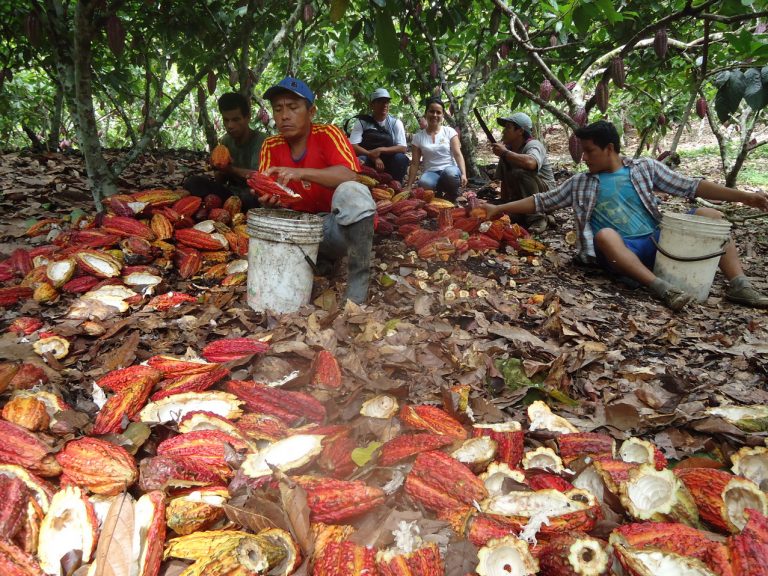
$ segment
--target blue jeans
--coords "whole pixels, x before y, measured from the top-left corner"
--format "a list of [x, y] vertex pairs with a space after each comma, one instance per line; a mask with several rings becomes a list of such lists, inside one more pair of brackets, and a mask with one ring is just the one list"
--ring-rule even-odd
[[453, 200], [457, 197], [461, 179], [461, 172], [458, 166], [453, 165], [446, 168], [439, 172], [429, 171], [423, 173], [418, 183], [418, 185], [426, 189], [430, 189], [442, 194], [448, 199]]

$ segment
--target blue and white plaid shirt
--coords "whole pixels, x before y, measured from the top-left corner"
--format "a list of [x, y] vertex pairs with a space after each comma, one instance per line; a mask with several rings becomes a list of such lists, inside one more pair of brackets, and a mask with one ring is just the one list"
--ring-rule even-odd
[[[597, 174], [581, 173], [574, 176], [556, 188], [543, 193], [534, 194], [537, 213], [545, 213], [569, 206], [573, 208], [578, 237], [576, 247], [578, 251], [577, 257], [584, 262], [595, 261], [594, 236], [590, 221], [598, 197], [600, 181]], [[663, 192], [690, 199], [694, 199], [700, 178], [693, 178], [682, 175], [672, 170], [662, 163], [650, 158], [640, 158], [636, 159], [622, 158], [623, 165], [630, 168], [630, 179], [644, 206], [658, 223], [661, 219], [661, 214], [657, 206], [653, 191], [657, 189]]]

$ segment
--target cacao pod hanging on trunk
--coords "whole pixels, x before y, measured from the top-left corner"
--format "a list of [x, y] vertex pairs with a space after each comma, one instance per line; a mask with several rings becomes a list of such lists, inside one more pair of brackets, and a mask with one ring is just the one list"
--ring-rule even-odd
[[616, 57], [612, 59], [610, 67], [610, 74], [616, 86], [620, 88], [624, 87], [626, 76], [623, 58], [619, 57]]
[[409, 43], [409, 37], [407, 33], [401, 33], [400, 39], [400, 43], [399, 45], [401, 50], [405, 50], [407, 47]]
[[595, 96], [597, 106], [600, 111], [604, 113], [607, 111], [609, 98], [609, 89], [607, 81], [601, 81], [597, 84]]
[[540, 97], [545, 101], [549, 101], [553, 90], [553, 86], [549, 80], [545, 78], [542, 82], [540, 86]]
[[696, 112], [699, 118], [703, 119], [707, 116], [708, 112], [708, 107], [707, 102], [705, 98], [702, 97], [697, 100], [696, 105]]
[[499, 54], [502, 59], [506, 59], [508, 57], [509, 53], [509, 46], [506, 42], [501, 45], [499, 50]]
[[311, 4], [306, 4], [304, 7], [303, 16], [304, 22], [309, 23], [313, 20], [314, 14], [314, 9], [312, 4], [310, 3]]
[[667, 120], [665, 115], [664, 113], [660, 113], [657, 119], [657, 123], [661, 126], [665, 126], [667, 124]]
[[586, 125], [587, 121], [587, 113], [584, 107], [579, 107], [571, 116], [578, 126], [582, 126]]
[[33, 47], [37, 47], [40, 43], [41, 31], [41, 27], [39, 15], [34, 10], [33, 12], [28, 13], [25, 20], [25, 32], [30, 43]]
[[579, 138], [574, 134], [569, 137], [569, 152], [573, 160], [576, 164], [580, 163], [582, 158], [582, 146]]
[[259, 118], [262, 123], [264, 126], [268, 126], [270, 121], [270, 117], [269, 114], [265, 108], [261, 107], [259, 111]]
[[668, 47], [668, 38], [666, 28], [661, 28], [656, 31], [654, 39], [653, 47], [656, 54], [659, 59], [663, 60], [666, 55]]
[[209, 71], [207, 78], [207, 85], [208, 93], [212, 95], [215, 92], [217, 84], [217, 77], [215, 71]]
[[106, 21], [106, 30], [108, 46], [115, 56], [120, 57], [124, 51], [126, 34], [125, 30], [121, 21], [117, 16], [113, 14], [108, 17]]

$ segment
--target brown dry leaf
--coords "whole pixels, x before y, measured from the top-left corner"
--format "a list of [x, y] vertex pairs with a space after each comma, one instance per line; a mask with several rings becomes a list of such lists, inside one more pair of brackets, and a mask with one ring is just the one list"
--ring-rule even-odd
[[314, 549], [314, 538], [311, 530], [309, 517], [310, 513], [305, 490], [300, 486], [290, 481], [285, 475], [279, 474], [279, 483], [281, 500], [283, 509], [287, 515], [291, 525], [292, 532], [305, 557], [312, 556]]
[[608, 424], [620, 430], [625, 431], [637, 428], [640, 422], [640, 416], [636, 407], [626, 403], [618, 403], [605, 406], [606, 421]]
[[712, 468], [719, 469], [723, 467], [725, 463], [706, 457], [698, 457], [694, 456], [681, 460], [675, 467], [675, 469], [700, 468]]
[[[275, 522], [269, 517], [260, 512], [256, 512], [255, 509], [250, 509], [225, 503], [223, 509], [228, 519], [241, 527], [249, 529], [256, 533], [269, 528], [284, 528]], [[270, 502], [262, 502], [262, 504], [272, 504], [276, 509], [274, 512], [280, 513], [279, 507]], [[246, 504], [252, 506], [252, 498]], [[261, 512], [265, 512], [262, 507], [257, 507]]]
[[132, 565], [135, 561], [133, 551], [134, 515], [134, 500], [130, 494], [124, 493], [113, 498], [99, 538], [95, 558], [96, 568], [94, 576], [131, 576]]
[[129, 366], [133, 363], [136, 357], [136, 352], [140, 339], [139, 331], [133, 331], [125, 340], [121, 346], [109, 353], [103, 356], [103, 365], [106, 372]]

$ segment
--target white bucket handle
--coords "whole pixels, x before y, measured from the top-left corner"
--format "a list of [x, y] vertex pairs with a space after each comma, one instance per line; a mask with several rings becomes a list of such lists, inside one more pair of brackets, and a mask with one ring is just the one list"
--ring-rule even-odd
[[678, 256], [673, 255], [661, 247], [652, 235], [650, 238], [657, 250], [666, 257], [676, 261], [687, 262], [695, 262], [707, 260], [724, 255], [726, 251], [723, 247], [727, 244], [728, 240], [725, 241], [721, 250], [717, 252], [705, 255], [688, 257]]

